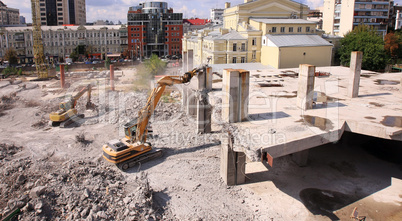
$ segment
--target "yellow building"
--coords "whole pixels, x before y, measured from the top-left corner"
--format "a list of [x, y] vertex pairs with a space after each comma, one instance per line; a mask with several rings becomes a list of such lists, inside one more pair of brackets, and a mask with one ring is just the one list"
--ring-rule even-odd
[[[300, 63], [307, 63], [318, 66], [329, 66], [331, 62], [332, 45], [327, 42], [315, 33], [315, 29], [316, 23], [305, 20], [309, 11], [307, 6], [290, 0], [257, 0], [255, 1], [245, 0], [245, 3], [230, 8], [230, 3], [226, 3], [225, 7], [224, 16], [223, 27], [216, 29], [209, 29], [191, 33], [184, 34], [183, 41], [183, 51], [193, 50], [193, 57], [194, 67], [206, 62], [207, 58], [211, 58], [210, 64], [249, 63], [257, 62], [265, 65], [270, 65], [276, 68], [287, 68], [298, 67]], [[282, 38], [287, 39], [293, 39], [290, 41], [281, 41]]]

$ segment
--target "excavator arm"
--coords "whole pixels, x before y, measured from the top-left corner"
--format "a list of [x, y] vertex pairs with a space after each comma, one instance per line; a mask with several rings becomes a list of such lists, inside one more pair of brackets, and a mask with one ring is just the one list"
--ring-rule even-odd
[[150, 95], [144, 108], [140, 110], [138, 114], [137, 123], [130, 128], [130, 130], [135, 130], [135, 138], [131, 132], [125, 134], [129, 136], [127, 138], [131, 140], [131, 142], [135, 142], [139, 141], [144, 142], [146, 141], [147, 127], [149, 120], [153, 113], [166, 87], [167, 86], [171, 86], [175, 84], [182, 84], [190, 82], [191, 78], [198, 74], [199, 71], [203, 70], [203, 68], [196, 68], [191, 71], [186, 73], [182, 76], [165, 76], [158, 80], [156, 87], [152, 91]]

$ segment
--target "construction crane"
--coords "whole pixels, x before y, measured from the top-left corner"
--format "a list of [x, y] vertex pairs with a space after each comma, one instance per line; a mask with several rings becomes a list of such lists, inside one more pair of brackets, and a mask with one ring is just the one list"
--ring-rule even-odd
[[138, 117], [124, 125], [125, 138], [118, 140], [117, 139], [109, 141], [107, 144], [103, 145], [103, 155], [104, 159], [117, 165], [121, 170], [125, 170], [139, 163], [161, 156], [162, 154], [161, 150], [157, 150], [153, 149], [150, 143], [146, 141], [148, 133], [148, 122], [164, 91], [166, 86], [171, 86], [175, 84], [182, 84], [190, 82], [191, 78], [199, 73], [200, 71], [205, 69], [205, 67], [200, 68], [196, 68], [189, 72], [187, 72], [182, 76], [165, 76], [158, 80], [156, 87], [154, 88], [149, 97], [145, 106], [138, 112]]
[[40, 15], [40, 9], [39, 0], [31, 0], [32, 17], [33, 37], [33, 48], [34, 60], [36, 67], [37, 74], [39, 79], [44, 79], [48, 78], [48, 74], [47, 67], [44, 60], [44, 50], [42, 38], [41, 24]]

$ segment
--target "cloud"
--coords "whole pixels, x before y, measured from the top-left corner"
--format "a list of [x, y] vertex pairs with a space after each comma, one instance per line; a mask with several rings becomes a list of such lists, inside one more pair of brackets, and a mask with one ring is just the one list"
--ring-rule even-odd
[[311, 9], [315, 9], [319, 7], [323, 6], [323, 0], [307, 0], [307, 4], [310, 8]]

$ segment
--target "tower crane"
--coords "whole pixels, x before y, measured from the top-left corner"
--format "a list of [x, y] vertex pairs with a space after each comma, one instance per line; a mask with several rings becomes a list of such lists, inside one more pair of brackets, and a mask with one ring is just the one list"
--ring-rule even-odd
[[36, 71], [39, 79], [44, 79], [48, 77], [48, 74], [47, 67], [44, 61], [44, 50], [42, 38], [41, 24], [40, 15], [40, 9], [39, 0], [31, 0], [32, 17], [33, 37], [33, 48], [34, 60], [36, 67]]

